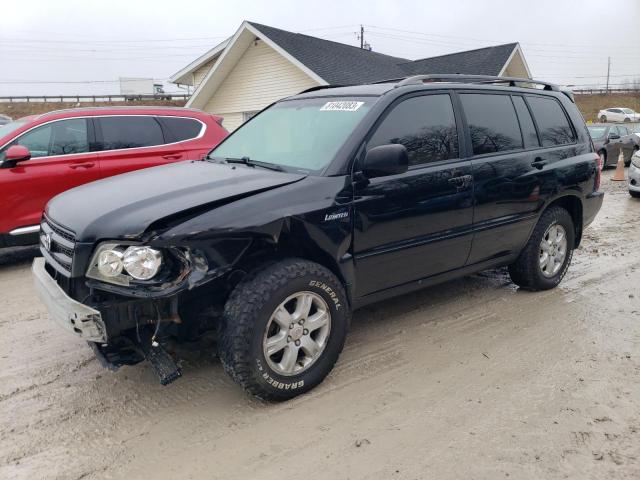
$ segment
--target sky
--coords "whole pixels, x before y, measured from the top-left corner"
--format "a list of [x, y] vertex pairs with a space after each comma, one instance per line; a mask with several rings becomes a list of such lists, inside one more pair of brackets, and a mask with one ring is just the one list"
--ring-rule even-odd
[[[379, 0], [359, 1], [337, 0], [307, 0], [233, 1], [189, 0], [185, 2], [158, 0], [4, 0], [0, 6], [0, 95], [118, 94], [120, 77], [151, 77], [161, 82], [230, 35], [246, 20], [358, 46], [357, 32], [363, 24], [365, 41], [377, 52], [412, 59], [416, 59], [509, 42], [520, 42], [533, 77], [565, 85], [601, 86], [606, 82], [608, 56], [611, 60], [610, 83], [615, 86], [640, 76], [640, 0], [528, 0]], [[179, 91], [178, 87], [168, 84], [166, 91]]]

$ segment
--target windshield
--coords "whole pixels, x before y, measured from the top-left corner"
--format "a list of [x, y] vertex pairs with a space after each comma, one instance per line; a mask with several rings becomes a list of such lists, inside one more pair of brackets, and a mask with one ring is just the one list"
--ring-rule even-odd
[[291, 100], [279, 102], [255, 117], [241, 127], [210, 153], [211, 158], [247, 158], [253, 161], [278, 165], [288, 170], [311, 172], [319, 172], [327, 166], [351, 133], [367, 112], [374, 100], [370, 98], [325, 98]]
[[634, 114], [635, 112], [631, 109], [627, 108], [623, 108], [622, 111], [626, 114]]
[[1, 126], [0, 127], [0, 138], [1, 138], [13, 132], [26, 124], [28, 122], [22, 121], [14, 121]]
[[602, 139], [606, 136], [605, 135], [607, 128], [606, 126], [588, 126], [588, 129], [592, 139], [597, 140]]

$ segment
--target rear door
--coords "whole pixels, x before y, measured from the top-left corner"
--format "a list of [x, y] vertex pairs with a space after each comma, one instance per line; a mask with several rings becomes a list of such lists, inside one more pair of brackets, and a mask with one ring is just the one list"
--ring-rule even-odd
[[475, 264], [514, 254], [523, 245], [534, 222], [545, 186], [545, 177], [542, 154], [537, 151], [540, 145], [537, 132], [528, 107], [522, 96], [504, 92], [474, 90], [460, 92], [460, 100], [464, 113], [468, 135], [467, 141], [471, 144], [474, 185], [474, 232], [473, 244], [468, 263]]
[[164, 131], [157, 117], [150, 115], [115, 115], [109, 116], [94, 117], [94, 121], [99, 149], [100, 172], [103, 178], [131, 171], [174, 162], [184, 159], [183, 146], [178, 142], [172, 141]]
[[357, 281], [356, 288], [358, 297], [461, 267], [465, 264], [471, 247], [473, 211], [471, 165], [469, 160], [461, 158], [458, 139], [459, 135], [451, 95], [447, 92], [417, 95], [399, 100], [386, 111], [366, 143], [366, 150], [384, 144], [404, 144], [409, 152], [410, 165], [407, 173], [354, 182], [354, 209], [355, 213], [354, 248]]
[[33, 156], [30, 160], [18, 163], [15, 167], [0, 169], [0, 191], [2, 191], [4, 213], [0, 222], [0, 233], [6, 233], [20, 227], [38, 225], [43, 210], [47, 202], [54, 196], [73, 187], [99, 179], [99, 171], [96, 154], [90, 151], [92, 133], [89, 122], [84, 118], [77, 118], [54, 121], [34, 128], [24, 133], [2, 149], [0, 157], [9, 146], [17, 144], [27, 147]]

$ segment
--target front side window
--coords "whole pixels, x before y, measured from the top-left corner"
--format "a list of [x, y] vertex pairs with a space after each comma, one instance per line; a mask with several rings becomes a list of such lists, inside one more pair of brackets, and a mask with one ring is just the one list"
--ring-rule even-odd
[[528, 96], [528, 101], [535, 119], [537, 123], [543, 146], [554, 146], [573, 143], [575, 142], [575, 135], [563, 110], [558, 101], [553, 98], [533, 96]]
[[11, 145], [19, 144], [28, 148], [33, 158], [64, 155], [81, 153], [85, 153], [89, 151], [89, 145], [87, 131], [87, 124], [85, 119], [70, 119], [50, 123], [34, 129], [22, 135], [12, 142]]
[[516, 113], [510, 96], [495, 94], [461, 94], [460, 96], [467, 120], [472, 142], [473, 151], [475, 155], [514, 150], [523, 148], [523, 143]]
[[355, 128], [364, 117], [375, 100], [370, 97], [353, 98], [349, 97], [323, 97], [317, 98], [286, 100], [278, 103], [257, 115], [238, 129], [208, 155], [214, 159], [237, 158], [247, 158], [254, 161], [272, 164], [296, 171], [319, 172], [329, 164]]
[[451, 100], [448, 94], [435, 94], [409, 98], [396, 106], [383, 120], [367, 144], [368, 149], [381, 145], [394, 144], [402, 144], [407, 148], [409, 159], [409, 165], [417, 165], [442, 160], [458, 158], [458, 140], [455, 119]]
[[102, 141], [100, 147], [101, 150], [113, 150], [154, 146], [163, 144], [165, 141], [161, 127], [157, 120], [151, 116], [115, 116], [111, 117], [99, 117], [97, 120], [102, 137]]

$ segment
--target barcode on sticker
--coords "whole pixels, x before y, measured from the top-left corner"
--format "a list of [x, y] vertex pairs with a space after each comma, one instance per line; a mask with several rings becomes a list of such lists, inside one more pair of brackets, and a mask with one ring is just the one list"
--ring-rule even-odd
[[356, 111], [365, 103], [360, 101], [331, 101], [333, 102], [328, 102], [321, 107], [320, 111]]

